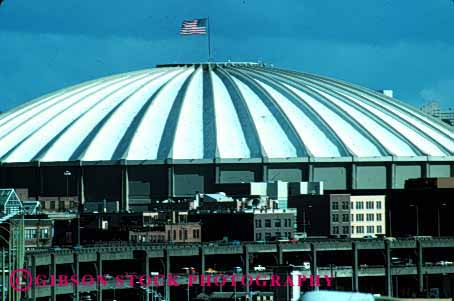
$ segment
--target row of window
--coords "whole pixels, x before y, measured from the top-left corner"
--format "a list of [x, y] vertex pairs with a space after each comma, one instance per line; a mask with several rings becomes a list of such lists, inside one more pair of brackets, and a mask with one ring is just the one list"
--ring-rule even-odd
[[[178, 237], [179, 240], [187, 240], [188, 238], [188, 230], [186, 229], [182, 230], [179, 230], [178, 233], [179, 234]], [[177, 240], [177, 231], [175, 230], [173, 230], [173, 234], [170, 230], [168, 231], [167, 232], [167, 237], [168, 241], [174, 240], [173, 241]], [[193, 229], [193, 238], [196, 239], [200, 238], [200, 229]]]
[[349, 201], [345, 201], [339, 202], [337, 201], [333, 201], [331, 205], [332, 206], [332, 210], [338, 210], [341, 202], [341, 206], [342, 210], [354, 209], [356, 208], [357, 210], [364, 209], [364, 204], [366, 207], [366, 209], [382, 209], [382, 202], [380, 201], [368, 201], [364, 202], [364, 201], [351, 202], [351, 206]]
[[[355, 218], [355, 214], [351, 214], [351, 221], [364, 221], [364, 216], [366, 216], [366, 221], [382, 221], [382, 214], [380, 213], [375, 214], [371, 213], [369, 214], [356, 214], [356, 220]], [[332, 222], [339, 222], [340, 220], [340, 216], [342, 216], [341, 220], [343, 221], [341, 222], [349, 222], [349, 214], [341, 214], [343, 215], [337, 214], [332, 214], [331, 218]]]
[[[272, 236], [272, 233], [268, 232], [267, 231], [263, 237], [262, 233], [256, 233], [256, 240], [259, 241], [264, 240], [270, 240]], [[284, 233], [279, 232], [275, 232], [275, 237], [279, 238], [282, 237], [290, 238], [291, 236], [291, 232], [282, 232]]]
[[[292, 220], [290, 219], [275, 219], [274, 222], [274, 227], [278, 227], [279, 228], [283, 226], [284, 227], [292, 227]], [[264, 222], [264, 227], [267, 228], [271, 228], [272, 226], [272, 220], [270, 219], [265, 219]], [[257, 219], [256, 218], [255, 223], [256, 228], [262, 228], [262, 219]]]
[[[366, 233], [370, 234], [370, 233], [383, 234], [383, 229], [381, 225], [376, 225], [378, 226], [356, 226], [356, 233], [361, 234], [365, 233], [364, 231], [366, 230]], [[352, 226], [352, 234], [354, 234], [355, 228], [355, 226]]]
[[46, 209], [55, 210], [59, 209], [60, 210], [76, 208], [76, 203], [74, 202], [66, 202], [62, 200], [57, 201], [51, 200], [53, 201], [48, 201], [40, 200], [41, 208]]
[[[351, 229], [351, 234], [355, 234], [355, 229], [356, 227], [356, 232], [357, 234], [361, 234], [365, 233], [364, 231], [366, 230], [366, 233], [370, 234], [372, 233], [381, 234], [383, 233], [383, 229], [381, 225], [377, 225], [379, 226], [352, 226]], [[333, 226], [332, 229], [332, 233], [335, 234], [341, 234], [339, 231], [340, 231], [340, 227], [338, 226]], [[349, 234], [350, 228], [349, 226], [343, 226], [342, 229], [342, 234], [348, 234]]]
[[[163, 235], [152, 235], [148, 237], [150, 242], [164, 242], [165, 238], [165, 236]], [[131, 236], [131, 240], [134, 241], [142, 241], [142, 242], [147, 240], [147, 236], [145, 235], [134, 234], [132, 235]]]
[[[24, 234], [24, 239], [26, 240], [30, 240], [37, 239], [38, 231], [38, 229], [25, 229]], [[49, 229], [47, 228], [41, 228], [43, 229], [39, 229], [40, 233], [39, 238], [42, 239], [48, 239], [49, 237]]]

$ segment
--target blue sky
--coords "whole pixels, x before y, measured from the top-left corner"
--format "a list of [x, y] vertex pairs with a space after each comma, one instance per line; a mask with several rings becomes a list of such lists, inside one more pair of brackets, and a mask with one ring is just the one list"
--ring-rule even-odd
[[428, 100], [439, 100], [445, 108], [454, 106], [454, 3], [450, 0], [254, 0], [164, 0], [139, 0], [123, 1], [101, 0], [92, 1], [60, 0], [33, 1], [27, 0], [5, 0], [0, 7], [0, 110], [6, 110], [48, 92], [105, 75], [152, 67], [160, 63], [205, 61], [207, 56], [205, 36], [183, 37], [177, 35], [182, 19], [210, 16], [214, 60], [260, 61], [280, 67], [330, 76], [360, 84], [375, 89], [393, 89], [396, 97], [417, 106]]

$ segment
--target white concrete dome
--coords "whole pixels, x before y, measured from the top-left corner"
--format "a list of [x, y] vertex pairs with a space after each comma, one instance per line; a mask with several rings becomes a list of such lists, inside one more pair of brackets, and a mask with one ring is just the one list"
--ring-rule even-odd
[[454, 133], [453, 128], [397, 100], [356, 85], [316, 75], [285, 70], [249, 63], [197, 64], [164, 65], [149, 69], [102, 78], [71, 87], [46, 95], [0, 115], [0, 161], [5, 163], [14, 162], [29, 162], [139, 160], [233, 160], [264, 159], [335, 158], [354, 157], [358, 158], [401, 157], [448, 157], [454, 155]]

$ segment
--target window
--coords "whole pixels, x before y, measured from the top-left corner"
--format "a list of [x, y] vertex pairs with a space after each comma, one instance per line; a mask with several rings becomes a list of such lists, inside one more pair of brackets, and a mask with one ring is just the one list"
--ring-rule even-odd
[[262, 220], [261, 219], [257, 219], [255, 222], [256, 226], [256, 228], [261, 228], [262, 226]]
[[59, 208], [57, 208], [61, 211], [64, 211], [65, 208], [64, 201], [59, 201], [59, 206], [58, 204]]
[[374, 209], [374, 202], [372, 201], [367, 201], [366, 204], [366, 209]]
[[200, 234], [199, 229], [194, 229], [193, 232], [193, 238], [200, 238]]
[[55, 201], [50, 201], [50, 209], [55, 209], [56, 206]]
[[173, 230], [173, 240], [176, 240], [176, 230]]
[[292, 227], [292, 219], [288, 219], [288, 227]]
[[171, 233], [170, 229], [167, 233], [167, 240], [170, 241], [171, 239]]
[[256, 240], [262, 240], [262, 234], [260, 233], [256, 233]]
[[342, 222], [349, 222], [349, 214], [343, 214], [342, 217]]
[[274, 235], [278, 238], [282, 237], [281, 236], [281, 232], [276, 232], [276, 235]]
[[354, 214], [351, 214], [351, 221], [354, 221]]
[[364, 214], [356, 214], [356, 221], [364, 221]]
[[280, 219], [276, 219], [275, 222], [275, 227], [276, 227], [280, 228], [281, 226], [281, 220]]
[[381, 201], [377, 201], [376, 204], [376, 209], [382, 209], [382, 205]]
[[367, 233], [374, 233], [374, 226], [367, 226]]
[[349, 234], [349, 226], [343, 226], [343, 234]]
[[337, 201], [333, 201], [332, 204], [332, 210], [338, 210], [339, 209], [339, 205]]
[[265, 227], [270, 228], [271, 228], [271, 219], [266, 219], [265, 222]]
[[337, 214], [332, 214], [332, 222], [339, 222], [339, 215]]
[[332, 229], [332, 233], [335, 234], [339, 234], [339, 227], [338, 226], [334, 226]]
[[354, 202], [351, 202], [351, 209], [354, 209]]
[[376, 220], [378, 221], [382, 221], [382, 215], [383, 214], [379, 213], [377, 214], [376, 215]]
[[358, 201], [357, 203], [356, 201], [356, 209], [364, 209], [364, 203], [362, 201]]
[[184, 229], [184, 240], [187, 240], [188, 238], [188, 233], [187, 229]]
[[356, 232], [359, 233], [364, 233], [364, 226], [357, 226], [356, 228]]
[[380, 225], [379, 224], [376, 228], [376, 233], [381, 234], [382, 232], [382, 226]]
[[288, 223], [288, 219], [284, 219], [284, 227], [289, 227]]
[[267, 241], [271, 239], [271, 233], [267, 232], [266, 234], [265, 232], [265, 240], [267, 240]]
[[49, 237], [49, 233], [48, 229], [49, 230], [48, 228], [43, 228], [45, 229], [41, 229], [40, 237], [43, 239], [48, 239]]
[[355, 226], [351, 226], [352, 235], [353, 234], [355, 233]]
[[25, 240], [31, 240], [36, 238], [36, 230], [34, 229], [25, 229], [25, 231], [24, 236]]
[[369, 221], [374, 221], [374, 214], [367, 214], [366, 216], [366, 220]]
[[349, 208], [349, 201], [343, 201], [342, 204], [342, 209], [344, 210], [348, 210]]
[[179, 240], [182, 240], [183, 239], [182, 230], [179, 230]]

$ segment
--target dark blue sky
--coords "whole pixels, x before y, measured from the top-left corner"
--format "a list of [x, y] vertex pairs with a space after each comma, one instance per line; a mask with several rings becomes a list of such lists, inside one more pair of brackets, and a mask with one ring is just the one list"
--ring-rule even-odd
[[260, 61], [280, 67], [330, 76], [364, 85], [374, 89], [388, 88], [394, 90], [396, 97], [417, 106], [428, 100], [439, 100], [444, 107], [454, 107], [454, 3], [450, 0], [263, 0], [139, 0], [123, 1], [101, 0], [92, 1], [60, 0], [33, 1], [27, 0], [5, 0], [0, 7], [0, 110], [5, 110], [48, 92], [87, 80], [110, 74], [146, 68], [161, 63], [205, 61], [207, 56], [205, 36], [180, 37], [178, 30], [183, 19], [210, 16], [214, 60]]

